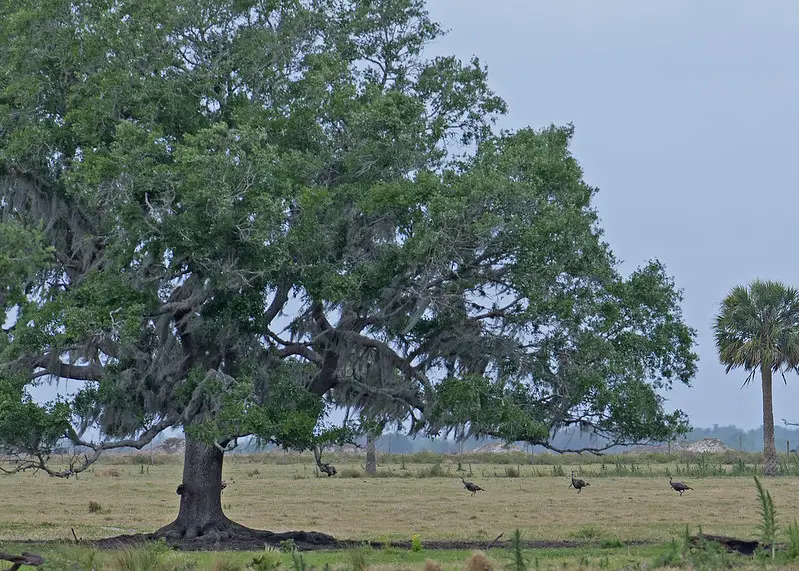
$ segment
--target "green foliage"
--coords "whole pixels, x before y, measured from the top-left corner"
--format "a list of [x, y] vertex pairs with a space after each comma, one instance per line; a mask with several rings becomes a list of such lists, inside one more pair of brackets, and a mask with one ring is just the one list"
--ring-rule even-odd
[[296, 545], [293, 539], [287, 539], [280, 542], [280, 551], [287, 553], [296, 553], [297, 549]]
[[279, 551], [266, 547], [263, 553], [254, 557], [247, 567], [255, 571], [273, 571], [277, 569], [281, 566], [282, 562], [280, 551]]
[[789, 560], [793, 560], [799, 558], [799, 526], [795, 518], [793, 524], [789, 524], [788, 531], [788, 537], [789, 541], [787, 547], [786, 556]]
[[[554, 430], [574, 425], [614, 443], [670, 439], [688, 430], [682, 411], [666, 412], [662, 392], [676, 382], [689, 383], [695, 372], [694, 332], [682, 319], [680, 291], [657, 260], [624, 277], [603, 238], [591, 188], [570, 148], [575, 129], [569, 125], [497, 133], [492, 126], [507, 106], [489, 87], [485, 66], [476, 57], [467, 62], [448, 56], [425, 60], [423, 48], [443, 33], [420, 0], [253, 2], [222, 0], [211, 10], [180, 0], [119, 0], [111, 11], [102, 5], [22, 0], [0, 6], [0, 219], [18, 221], [0, 225], [0, 296], [4, 312], [17, 311], [13, 328], [0, 334], [0, 447], [24, 454], [37, 466], [62, 437], [81, 445], [81, 433], [100, 434], [99, 452], [125, 436], [141, 447], [162, 429], [181, 426], [189, 437], [223, 448], [248, 435], [296, 449], [318, 449], [413, 417], [412, 432], [489, 435], [547, 445]], [[23, 388], [43, 377], [81, 380], [78, 395], [45, 405], [31, 402]], [[363, 414], [363, 422], [331, 427], [324, 418], [334, 404]], [[470, 152], [453, 154], [453, 142]]]
[[[24, 294], [27, 289], [34, 284], [37, 274], [48, 270], [51, 266], [53, 251], [46, 245], [41, 228], [33, 227], [26, 227], [17, 221], [12, 219], [0, 221], [0, 307], [9, 307], [26, 302]], [[0, 350], [4, 347], [0, 343]]]
[[517, 528], [514, 532], [511, 538], [511, 548], [513, 556], [513, 560], [509, 568], [515, 571], [525, 571], [527, 568], [527, 562], [524, 553], [524, 548], [522, 540], [522, 532]]
[[291, 552], [292, 569], [295, 571], [305, 571], [309, 568], [302, 554], [298, 551], [295, 550]]
[[760, 536], [762, 544], [770, 546], [771, 552], [771, 557], [775, 558], [775, 540], [777, 531], [776, 514], [775, 506], [769, 491], [765, 490], [758, 478], [754, 476], [760, 504], [760, 511], [761, 521], [759, 525]]
[[422, 543], [419, 534], [413, 534], [411, 538], [411, 552], [419, 552], [423, 551]]
[[755, 280], [748, 287], [738, 286], [722, 301], [722, 308], [713, 325], [720, 359], [728, 371], [741, 366], [749, 372], [746, 382], [750, 381], [762, 365], [776, 373], [782, 370], [799, 365], [799, 291], [777, 282]]

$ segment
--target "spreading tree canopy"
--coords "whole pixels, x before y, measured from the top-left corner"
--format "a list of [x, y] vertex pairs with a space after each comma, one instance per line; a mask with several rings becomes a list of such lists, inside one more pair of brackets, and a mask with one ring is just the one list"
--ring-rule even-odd
[[[691, 379], [695, 371], [694, 332], [682, 321], [679, 292], [659, 262], [653, 261], [624, 278], [601, 232], [590, 186], [569, 149], [572, 126], [498, 132], [491, 126], [506, 104], [488, 88], [485, 67], [476, 59], [424, 58], [423, 47], [443, 32], [416, 0], [20, 0], [0, 5], [0, 299], [7, 317], [0, 340], [0, 445], [14, 460], [5, 470], [40, 469], [62, 478], [86, 469], [105, 449], [143, 446], [167, 428], [182, 427], [188, 435], [179, 516], [164, 535], [227, 537], [242, 530], [224, 518], [219, 497], [223, 452], [244, 435], [306, 449], [344, 434], [322, 422], [333, 404], [363, 411], [374, 422], [406, 421], [412, 431], [496, 436], [548, 446], [553, 431], [574, 426], [609, 439], [603, 446], [671, 438], [687, 429], [685, 414], [666, 411], [660, 390]], [[30, 399], [28, 387], [56, 380], [80, 384], [76, 395], [41, 404]], [[65, 439], [85, 452], [66, 466], [51, 466], [48, 454]]]

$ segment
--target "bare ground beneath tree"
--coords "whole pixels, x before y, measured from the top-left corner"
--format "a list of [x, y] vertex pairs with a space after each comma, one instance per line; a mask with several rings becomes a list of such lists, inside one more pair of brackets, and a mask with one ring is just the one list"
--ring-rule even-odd
[[[375, 548], [382, 548], [386, 544], [382, 542], [368, 542], [352, 540], [340, 540], [323, 533], [311, 531], [294, 531], [278, 533], [253, 529], [246, 537], [235, 537], [221, 541], [206, 540], [202, 537], [191, 539], [167, 540], [167, 544], [177, 550], [186, 551], [260, 551], [267, 545], [278, 548], [284, 540], [292, 540], [299, 551], [348, 549], [368, 545]], [[140, 547], [156, 539], [154, 534], [136, 534], [119, 536], [97, 540], [79, 540], [77, 544], [103, 549], [119, 549]], [[496, 539], [478, 541], [466, 540], [423, 541], [423, 548], [427, 550], [442, 550], [449, 549], [458, 550], [500, 548], [510, 547], [510, 541]], [[593, 547], [607, 546], [598, 542], [584, 541], [557, 540], [553, 541], [522, 541], [526, 549]], [[392, 541], [389, 546], [400, 549], [410, 549], [411, 541]], [[13, 543], [32, 545], [49, 545], [66, 542], [42, 541], [21, 541]], [[657, 543], [648, 541], [619, 542], [619, 546], [643, 545]]]

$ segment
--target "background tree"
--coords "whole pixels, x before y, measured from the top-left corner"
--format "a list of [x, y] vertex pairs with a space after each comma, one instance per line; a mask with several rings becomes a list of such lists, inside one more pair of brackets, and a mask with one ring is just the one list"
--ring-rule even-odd
[[[493, 134], [490, 124], [506, 105], [487, 88], [484, 66], [447, 57], [425, 60], [421, 49], [441, 33], [419, 0], [165, 1], [22, 1], [0, 5], [0, 214], [31, 232], [38, 228], [50, 254], [19, 270], [19, 295], [3, 300], [12, 323], [0, 341], [0, 446], [17, 457], [7, 470], [40, 469], [64, 478], [84, 470], [106, 450], [126, 446], [141, 448], [166, 428], [181, 427], [187, 438], [179, 516], [158, 535], [216, 540], [251, 532], [225, 518], [220, 499], [223, 454], [246, 435], [301, 449], [320, 451], [324, 442], [349, 438], [349, 428], [324, 424], [330, 406], [340, 405], [393, 421], [409, 420], [413, 432], [491, 435], [549, 446], [552, 433], [570, 425], [609, 438], [594, 451], [618, 444], [671, 438], [688, 428], [684, 413], [664, 411], [660, 390], [691, 379], [695, 371], [694, 332], [682, 322], [679, 293], [661, 265], [653, 261], [626, 278], [620, 276], [591, 204], [594, 193], [569, 150], [571, 126]], [[82, 383], [77, 396], [34, 404], [25, 387], [57, 378]], [[86, 452], [66, 467], [50, 465], [49, 452], [63, 438]]]
[[778, 282], [754, 280], [748, 287], [736, 286], [723, 301], [720, 312], [715, 321], [714, 330], [720, 360], [728, 372], [740, 366], [749, 372], [743, 386], [748, 384], [759, 371], [762, 382], [764, 474], [771, 477], [776, 474], [778, 466], [774, 437], [772, 375], [778, 372], [784, 376], [784, 371], [799, 366], [799, 291]]
[[361, 428], [366, 437], [365, 474], [375, 476], [377, 473], [376, 440], [381, 436], [386, 425], [386, 419], [378, 419], [370, 418], [368, 413], [360, 414]]

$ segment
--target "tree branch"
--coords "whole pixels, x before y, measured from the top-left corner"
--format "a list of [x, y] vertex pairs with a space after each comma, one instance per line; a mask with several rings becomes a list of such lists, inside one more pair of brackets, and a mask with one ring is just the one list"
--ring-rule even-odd
[[21, 459], [12, 471], [0, 466], [0, 472], [11, 474], [30, 469], [43, 471], [52, 477], [65, 478], [81, 473], [98, 460], [102, 453], [107, 450], [129, 447], [139, 450], [148, 444], [159, 434], [176, 423], [177, 417], [167, 417], [148, 428], [137, 438], [118, 440], [96, 444], [82, 439], [71, 425], [67, 428], [64, 435], [77, 447], [89, 448], [93, 452], [82, 455], [78, 452], [74, 453], [66, 470], [54, 470], [48, 466], [49, 453], [40, 452], [30, 455], [34, 458]]
[[30, 378], [34, 379], [50, 375], [60, 378], [84, 381], [101, 381], [104, 376], [104, 367], [95, 362], [88, 365], [74, 365], [62, 362], [60, 359], [54, 362], [48, 355], [35, 359], [32, 367], [44, 369], [32, 374]]
[[291, 290], [291, 282], [283, 282], [278, 286], [273, 299], [263, 316], [265, 324], [268, 327], [288, 301], [289, 294]]

